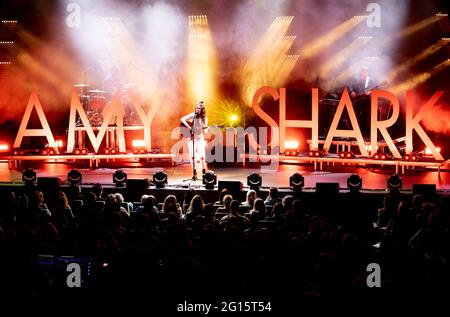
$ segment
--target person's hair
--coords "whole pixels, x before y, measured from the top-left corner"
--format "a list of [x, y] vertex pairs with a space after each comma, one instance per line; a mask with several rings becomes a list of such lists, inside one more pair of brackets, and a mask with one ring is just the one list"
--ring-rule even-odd
[[165, 199], [163, 203], [162, 211], [166, 212], [166, 208], [171, 204], [175, 204], [173, 205], [177, 206], [177, 201], [176, 196], [172, 195], [168, 195]]
[[205, 120], [206, 113], [206, 109], [203, 101], [199, 101], [196, 105], [195, 107], [200, 106], [201, 110], [198, 116], [199, 117], [203, 120]]
[[282, 203], [277, 202], [279, 203], [276, 203], [273, 208], [273, 212], [274, 216], [279, 216], [283, 214], [284, 212], [284, 208], [282, 204]]
[[214, 205], [212, 203], [208, 203], [204, 205], [204, 216], [209, 219], [213, 218], [214, 214]]
[[[246, 199], [246, 203], [247, 203], [253, 207], [253, 205], [257, 197], [256, 191], [254, 190], [250, 190], [247, 192]], [[254, 199], [253, 200], [251, 203], [250, 199]]]
[[224, 190], [223, 188], [219, 194], [219, 199], [220, 203], [223, 203], [223, 200], [225, 196], [230, 194], [227, 188], [224, 188]]
[[269, 196], [272, 198], [277, 199], [279, 197], [279, 193], [278, 188], [274, 187], [271, 187], [269, 191]]
[[288, 195], [284, 197], [282, 202], [283, 206], [286, 211], [291, 210], [293, 205], [294, 199], [295, 198], [291, 195]]
[[263, 199], [259, 198], [257, 198], [254, 202], [253, 211], [261, 212], [264, 213], [265, 211], [265, 205]]
[[149, 197], [149, 195], [145, 194], [143, 194], [141, 198], [141, 204], [144, 204], [145, 202]]
[[102, 197], [101, 196], [103, 191], [103, 187], [100, 183], [96, 183], [91, 189], [92, 192], [96, 195], [97, 199]]
[[187, 190], [185, 194], [183, 204], [187, 205], [191, 205], [190, 204], [192, 200], [197, 194], [195, 190], [196, 189], [191, 188]]
[[83, 197], [83, 202], [85, 206], [93, 207], [97, 198], [96, 194], [94, 192], [90, 191]]
[[224, 206], [227, 208], [229, 208], [231, 204], [232, 200], [233, 202], [233, 197], [230, 195], [225, 195], [223, 199]]
[[39, 206], [45, 203], [44, 199], [44, 195], [42, 191], [35, 191], [36, 203], [37, 201], [38, 206]]
[[239, 208], [240, 204], [239, 201], [235, 200], [232, 200], [230, 205], [230, 209], [232, 214], [235, 215], [239, 214]]
[[57, 194], [56, 205], [60, 208], [65, 208], [69, 207], [69, 203], [67, 197], [65, 193], [61, 191], [60, 190]]
[[115, 196], [118, 203], [122, 203], [124, 202], [124, 198], [122, 194], [120, 193], [115, 193]]
[[202, 197], [199, 195], [195, 195], [192, 199], [188, 210], [192, 213], [202, 214], [204, 210], [204, 203]]
[[152, 212], [153, 211], [154, 203], [153, 198], [152, 200], [149, 196], [144, 200], [143, 204], [144, 210], [148, 212]]
[[424, 201], [423, 196], [419, 194], [418, 194], [414, 195], [414, 196], [412, 200], [413, 207], [416, 208], [420, 209]]

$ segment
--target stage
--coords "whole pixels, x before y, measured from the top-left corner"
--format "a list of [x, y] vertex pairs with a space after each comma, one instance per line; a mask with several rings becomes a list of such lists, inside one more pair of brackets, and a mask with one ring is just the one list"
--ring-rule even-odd
[[[259, 173], [263, 180], [263, 187], [289, 187], [289, 177], [297, 171], [305, 177], [305, 188], [315, 188], [317, 183], [339, 183], [341, 189], [347, 189], [347, 178], [353, 174], [357, 174], [363, 179], [363, 189], [372, 190], [385, 190], [387, 178], [396, 172], [393, 166], [375, 167], [362, 167], [343, 165], [327, 166], [326, 170], [317, 171], [312, 164], [280, 164], [277, 171], [269, 171], [264, 168], [252, 166], [219, 167], [213, 166], [209, 167], [217, 174], [218, 180], [235, 181], [241, 181], [245, 186], [247, 182], [246, 177], [253, 172]], [[200, 188], [202, 184], [200, 180], [193, 182], [184, 180], [192, 178], [192, 171], [189, 164], [158, 166], [154, 164], [131, 163], [125, 164], [110, 163], [106, 168], [86, 168], [67, 163], [55, 163], [27, 162], [26, 167], [32, 167], [36, 172], [38, 177], [59, 177], [64, 183], [67, 179], [67, 173], [74, 168], [82, 173], [82, 184], [89, 184], [100, 183], [104, 185], [113, 186], [112, 175], [116, 169], [121, 168], [127, 173], [129, 179], [137, 179], [152, 178], [153, 173], [162, 170], [168, 175], [168, 186], [192, 186]], [[429, 170], [417, 168], [413, 171], [408, 169], [402, 175], [403, 189], [408, 190], [412, 189], [413, 184], [435, 184], [438, 191], [450, 191], [450, 173], [446, 171]], [[0, 162], [0, 182], [4, 184], [22, 183], [22, 170], [10, 169], [7, 162]]]

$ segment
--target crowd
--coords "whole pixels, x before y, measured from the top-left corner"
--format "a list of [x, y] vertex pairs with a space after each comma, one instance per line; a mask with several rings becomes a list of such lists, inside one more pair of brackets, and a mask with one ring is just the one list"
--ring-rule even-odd
[[[153, 195], [144, 194], [139, 202], [130, 202], [120, 193], [103, 194], [102, 186], [97, 184], [83, 193], [77, 186], [45, 196], [43, 192], [33, 187], [15, 192], [2, 190], [0, 210], [0, 272], [3, 297], [11, 296], [31, 305], [49, 305], [77, 297], [82, 303], [123, 305], [128, 300], [157, 304], [190, 296], [217, 296], [221, 298], [265, 298], [274, 300], [281, 297], [319, 306], [323, 303], [360, 299], [398, 300], [399, 292], [410, 299], [449, 290], [449, 264], [450, 238], [449, 231], [450, 197], [443, 195], [432, 201], [426, 201], [421, 195], [403, 196], [396, 192], [386, 193], [381, 207], [374, 213], [367, 212], [366, 200], [357, 192], [344, 197], [318, 197], [314, 206], [304, 204], [301, 197], [289, 194], [282, 197], [276, 188], [271, 188], [267, 196], [249, 189], [243, 202], [225, 189], [218, 194], [217, 201], [206, 201], [193, 189], [187, 190], [182, 197], [167, 195], [163, 201], [157, 201]], [[83, 284], [80, 290], [66, 287], [66, 269], [57, 265], [47, 265], [49, 257], [54, 262], [64, 256], [70, 256], [83, 265]], [[382, 270], [380, 290], [367, 288], [368, 263], [378, 263]]]

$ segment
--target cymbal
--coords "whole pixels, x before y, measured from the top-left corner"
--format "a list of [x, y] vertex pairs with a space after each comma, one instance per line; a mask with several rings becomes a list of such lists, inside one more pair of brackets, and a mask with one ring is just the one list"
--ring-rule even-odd
[[106, 93], [106, 91], [96, 89], [94, 90], [88, 90], [89, 93]]
[[90, 85], [84, 84], [76, 84], [72, 86], [76, 87], [87, 87]]

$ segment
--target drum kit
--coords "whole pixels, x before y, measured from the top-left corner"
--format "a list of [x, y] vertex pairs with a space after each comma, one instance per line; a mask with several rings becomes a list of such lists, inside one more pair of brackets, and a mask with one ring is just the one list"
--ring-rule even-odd
[[[77, 94], [89, 120], [90, 126], [101, 126], [103, 122], [103, 113], [105, 109], [112, 101], [113, 93], [98, 89], [88, 89], [90, 85], [84, 84], [75, 84], [74, 86], [77, 90]], [[131, 83], [125, 85], [119, 90], [121, 103], [124, 111], [124, 125], [136, 125], [138, 122], [138, 117], [131, 101], [131, 98], [138, 96], [136, 85]], [[80, 119], [78, 119], [77, 126], [81, 126], [83, 125]]]

